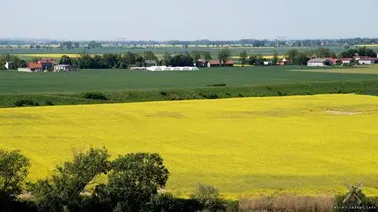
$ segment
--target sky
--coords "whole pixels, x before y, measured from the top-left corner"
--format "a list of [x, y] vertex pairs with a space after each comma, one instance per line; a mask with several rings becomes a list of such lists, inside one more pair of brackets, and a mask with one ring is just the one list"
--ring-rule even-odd
[[262, 39], [274, 39], [278, 37], [286, 37], [286, 39], [331, 38], [378, 37], [378, 0], [219, 0], [77, 0], [1, 0], [0, 9], [0, 20], [1, 25], [0, 38], [20, 38], [78, 40], [115, 40], [120, 37], [129, 40], [196, 40], [200, 39], [219, 40]]

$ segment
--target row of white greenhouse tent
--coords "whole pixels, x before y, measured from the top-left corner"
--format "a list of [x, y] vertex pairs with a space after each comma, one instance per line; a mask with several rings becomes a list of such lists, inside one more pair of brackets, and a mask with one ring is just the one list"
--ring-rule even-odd
[[160, 66], [153, 66], [151, 67], [147, 67], [146, 70], [151, 71], [197, 71], [200, 70], [196, 67], [176, 67]]

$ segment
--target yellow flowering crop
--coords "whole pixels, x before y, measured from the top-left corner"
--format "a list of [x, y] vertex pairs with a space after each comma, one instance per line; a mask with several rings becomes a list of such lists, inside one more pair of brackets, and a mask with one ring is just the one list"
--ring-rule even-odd
[[343, 186], [345, 182], [352, 184], [362, 181], [365, 185], [363, 191], [369, 195], [378, 195], [378, 177], [378, 97], [348, 94], [350, 95], [330, 95], [204, 100], [97, 105], [63, 106], [0, 109], [0, 148], [19, 149], [31, 159], [32, 165], [29, 179], [33, 181], [48, 175], [55, 165], [70, 159], [74, 149], [83, 149], [106, 146], [114, 157], [131, 152], [157, 152], [161, 154], [171, 174], [168, 184], [168, 190], [184, 195], [193, 191], [197, 183], [211, 184], [219, 188], [221, 193], [231, 196], [267, 194], [287, 192], [310, 195], [339, 193], [348, 191]]

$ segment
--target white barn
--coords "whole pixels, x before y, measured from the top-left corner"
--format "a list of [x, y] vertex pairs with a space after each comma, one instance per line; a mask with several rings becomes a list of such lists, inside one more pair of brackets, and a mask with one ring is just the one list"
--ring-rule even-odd
[[314, 67], [323, 67], [332, 65], [332, 62], [330, 60], [326, 59], [312, 59], [307, 62], [307, 66]]
[[360, 58], [358, 61], [359, 64], [362, 65], [366, 65], [375, 64], [377, 60], [377, 58]]

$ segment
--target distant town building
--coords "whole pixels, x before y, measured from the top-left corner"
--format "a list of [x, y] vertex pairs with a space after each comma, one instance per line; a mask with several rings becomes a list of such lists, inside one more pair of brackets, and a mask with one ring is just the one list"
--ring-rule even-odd
[[208, 60], [207, 67], [218, 67], [222, 66], [229, 67], [233, 67], [234, 65], [233, 61], [231, 60], [226, 61], [225, 64], [221, 64], [219, 60], [210, 60], [209, 62]]
[[307, 62], [307, 66], [316, 67], [320, 67], [331, 66], [332, 64], [332, 62], [328, 59], [312, 59]]

